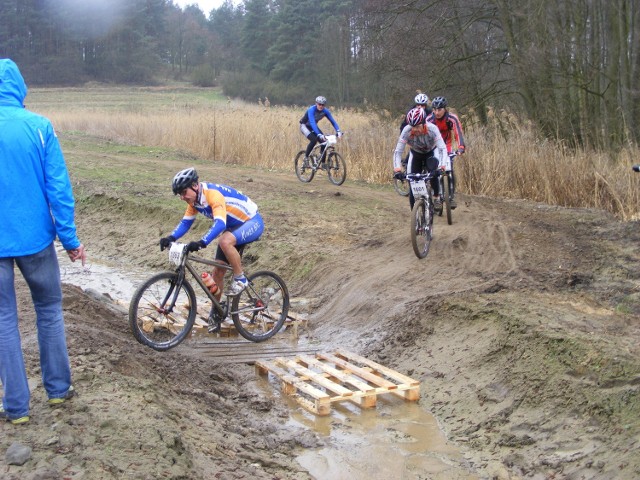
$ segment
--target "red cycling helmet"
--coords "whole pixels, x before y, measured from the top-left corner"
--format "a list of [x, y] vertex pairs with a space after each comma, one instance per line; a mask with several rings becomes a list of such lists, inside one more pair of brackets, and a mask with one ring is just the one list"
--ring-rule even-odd
[[407, 124], [412, 126], [416, 126], [425, 122], [426, 116], [425, 109], [418, 107], [411, 109], [407, 114], [406, 118]]

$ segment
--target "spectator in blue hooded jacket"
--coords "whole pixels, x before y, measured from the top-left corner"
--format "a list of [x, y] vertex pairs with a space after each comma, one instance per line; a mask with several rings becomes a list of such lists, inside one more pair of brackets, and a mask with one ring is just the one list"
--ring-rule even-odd
[[35, 309], [42, 381], [51, 406], [62, 403], [74, 394], [64, 327], [60, 273], [54, 242], [56, 235], [72, 261], [81, 260], [84, 266], [86, 259], [84, 247], [77, 237], [74, 219], [74, 198], [65, 162], [57, 137], [49, 120], [25, 109], [23, 103], [27, 93], [27, 87], [17, 65], [11, 59], [0, 59], [0, 190], [2, 194], [0, 213], [0, 379], [4, 388], [0, 416], [14, 424], [28, 423], [30, 395], [20, 338], [14, 281], [14, 266], [17, 266], [29, 287]]

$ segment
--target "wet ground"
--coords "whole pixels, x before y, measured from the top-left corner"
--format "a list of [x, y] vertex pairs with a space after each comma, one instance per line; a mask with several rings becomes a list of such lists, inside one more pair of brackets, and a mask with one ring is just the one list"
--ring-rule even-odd
[[[408, 239], [408, 202], [390, 189], [350, 183], [335, 188], [323, 179], [303, 185], [291, 174], [199, 164], [202, 177], [219, 178], [248, 192], [258, 202], [268, 227], [262, 240], [244, 254], [250, 269], [272, 269], [286, 279], [292, 296], [303, 300], [295, 307], [310, 320], [296, 344], [325, 350], [345, 348], [420, 381], [421, 399], [411, 405], [393, 398], [381, 400], [374, 411], [363, 411], [351, 404], [337, 406], [328, 418], [317, 418], [281, 394], [277, 380], [259, 377], [250, 363], [221, 361], [206, 353], [206, 339], [196, 336], [169, 352], [156, 352], [135, 342], [129, 330], [126, 312], [116, 300], [129, 297], [139, 275], [166, 268], [166, 256], [158, 250], [158, 238], [171, 231], [183, 213], [183, 205], [155, 185], [119, 185], [75, 179], [82, 194], [77, 213], [80, 235], [91, 257], [87, 271], [77, 270], [63, 257], [65, 314], [74, 379], [79, 395], [61, 409], [49, 409], [40, 383], [36, 337], [28, 290], [18, 281], [19, 305], [26, 361], [33, 389], [31, 423], [23, 428], [0, 424], [0, 448], [5, 450], [15, 441], [32, 447], [32, 458], [22, 466], [11, 466], [0, 457], [0, 476], [9, 479], [63, 478], [210, 479], [404, 478], [409, 479], [528, 478], [634, 479], [640, 477], [640, 382], [640, 229], [637, 223], [620, 223], [601, 212], [461, 195], [451, 227], [438, 217], [432, 249], [425, 261], [415, 258]], [[71, 150], [69, 157], [87, 169], [103, 164], [104, 158]], [[154, 168], [166, 170], [166, 178], [183, 166], [184, 160], [153, 157]], [[126, 168], [144, 178], [145, 165], [114, 156], [112, 168]], [[195, 238], [209, 226], [196, 226]]]

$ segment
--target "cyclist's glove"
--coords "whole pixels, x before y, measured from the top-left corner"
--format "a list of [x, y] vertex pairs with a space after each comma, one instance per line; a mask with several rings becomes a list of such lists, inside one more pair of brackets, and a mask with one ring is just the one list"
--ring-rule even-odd
[[166, 250], [164, 249], [169, 248], [170, 244], [176, 240], [177, 239], [173, 236], [172, 235], [165, 237], [161, 238], [159, 243], [161, 251]]
[[404, 179], [404, 175], [402, 171], [396, 171], [398, 172], [394, 172], [393, 178], [395, 179], [402, 180]]
[[198, 240], [200, 241], [194, 241], [190, 242], [187, 246], [187, 251], [190, 252], [196, 252], [203, 248], [207, 246], [205, 242], [202, 240]]
[[326, 139], [324, 135], [323, 134], [319, 134], [321, 135], [318, 135], [318, 139], [320, 142], [324, 142]]
[[339, 138], [343, 136], [343, 132], [339, 131], [337, 133], [337, 137]]

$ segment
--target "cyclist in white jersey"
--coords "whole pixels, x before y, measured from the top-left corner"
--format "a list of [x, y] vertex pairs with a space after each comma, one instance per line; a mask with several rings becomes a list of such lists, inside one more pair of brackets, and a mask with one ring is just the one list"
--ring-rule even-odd
[[[401, 178], [401, 167], [402, 155], [407, 144], [411, 147], [407, 167], [407, 173], [422, 173], [426, 171], [431, 172], [437, 169], [444, 159], [446, 154], [446, 146], [437, 127], [431, 123], [425, 123], [426, 117], [424, 109], [418, 107], [409, 111], [407, 115], [407, 125], [403, 128], [394, 151], [394, 177]], [[431, 180], [434, 198], [434, 204], [437, 209], [442, 207], [439, 191], [439, 181], [435, 175]], [[412, 191], [410, 190], [409, 201], [412, 209], [415, 201]]]

